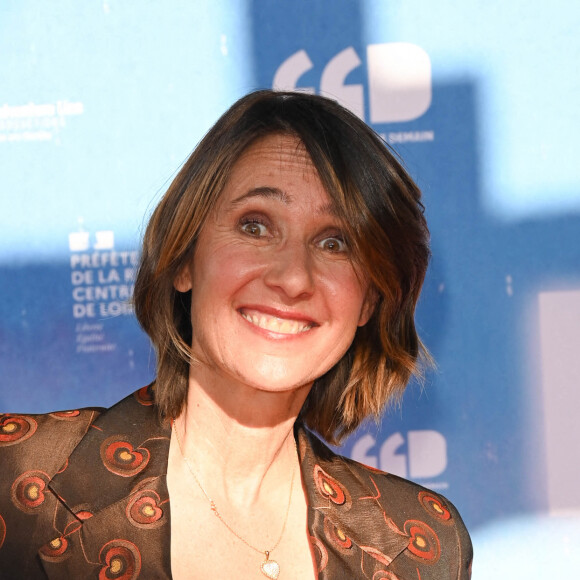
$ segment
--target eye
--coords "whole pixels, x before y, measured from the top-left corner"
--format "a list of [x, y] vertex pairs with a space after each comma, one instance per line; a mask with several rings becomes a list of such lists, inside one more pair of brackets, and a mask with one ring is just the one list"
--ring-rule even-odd
[[324, 238], [318, 244], [320, 248], [331, 253], [343, 253], [348, 251], [348, 246], [346, 242], [341, 235], [336, 235]]
[[246, 218], [241, 221], [240, 226], [241, 231], [249, 236], [258, 238], [267, 235], [268, 230], [267, 226], [263, 222], [258, 219], [254, 218]]

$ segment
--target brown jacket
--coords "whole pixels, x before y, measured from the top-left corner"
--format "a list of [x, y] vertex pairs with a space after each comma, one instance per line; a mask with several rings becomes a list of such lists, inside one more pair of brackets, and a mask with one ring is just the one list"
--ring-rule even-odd
[[[149, 388], [143, 388], [108, 410], [92, 409], [37, 415], [0, 415], [0, 579], [157, 579], [170, 578], [170, 514], [166, 475], [170, 428], [157, 420]], [[455, 507], [443, 497], [403, 479], [374, 470], [335, 454], [298, 424], [296, 431], [303, 480], [308, 493], [308, 527], [319, 570], [318, 579], [426, 580], [469, 579], [472, 553], [469, 535]]]

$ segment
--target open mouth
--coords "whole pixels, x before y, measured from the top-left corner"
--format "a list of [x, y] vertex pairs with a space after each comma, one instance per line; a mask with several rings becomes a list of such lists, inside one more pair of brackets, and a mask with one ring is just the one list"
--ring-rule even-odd
[[248, 322], [262, 329], [280, 334], [286, 334], [293, 335], [302, 333], [311, 329], [315, 324], [311, 321], [297, 320], [282, 318], [253, 311], [241, 310], [240, 313]]

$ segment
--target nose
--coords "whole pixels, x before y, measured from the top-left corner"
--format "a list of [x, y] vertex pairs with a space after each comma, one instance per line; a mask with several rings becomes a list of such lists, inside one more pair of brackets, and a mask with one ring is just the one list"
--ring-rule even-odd
[[286, 243], [271, 254], [269, 263], [264, 278], [266, 284], [291, 299], [303, 298], [312, 294], [314, 289], [314, 282], [312, 258], [307, 248], [301, 243]]

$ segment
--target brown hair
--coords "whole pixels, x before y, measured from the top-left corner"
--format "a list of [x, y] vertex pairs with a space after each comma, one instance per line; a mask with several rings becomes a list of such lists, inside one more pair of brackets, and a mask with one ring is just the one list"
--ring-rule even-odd
[[415, 330], [414, 312], [429, 260], [428, 233], [419, 189], [381, 139], [361, 120], [333, 100], [309, 94], [262, 90], [247, 95], [234, 104], [208, 132], [181, 169], [152, 215], [144, 237], [141, 261], [135, 285], [134, 302], [137, 318], [152, 340], [157, 352], [157, 378], [154, 390], [155, 400], [162, 417], [176, 417], [186, 401], [192, 332], [190, 319], [191, 293], [178, 293], [173, 286], [176, 276], [192, 256], [197, 237], [220, 196], [235, 163], [249, 146], [259, 139], [272, 134], [286, 134], [298, 137], [310, 156], [345, 228], [355, 261], [368, 277], [377, 297], [375, 309], [368, 323], [357, 330], [353, 343], [340, 361], [324, 375], [316, 380], [301, 411], [303, 421], [333, 444], [354, 430], [368, 416], [379, 417], [387, 403], [400, 397], [412, 374], [419, 374], [418, 356], [428, 356]]

